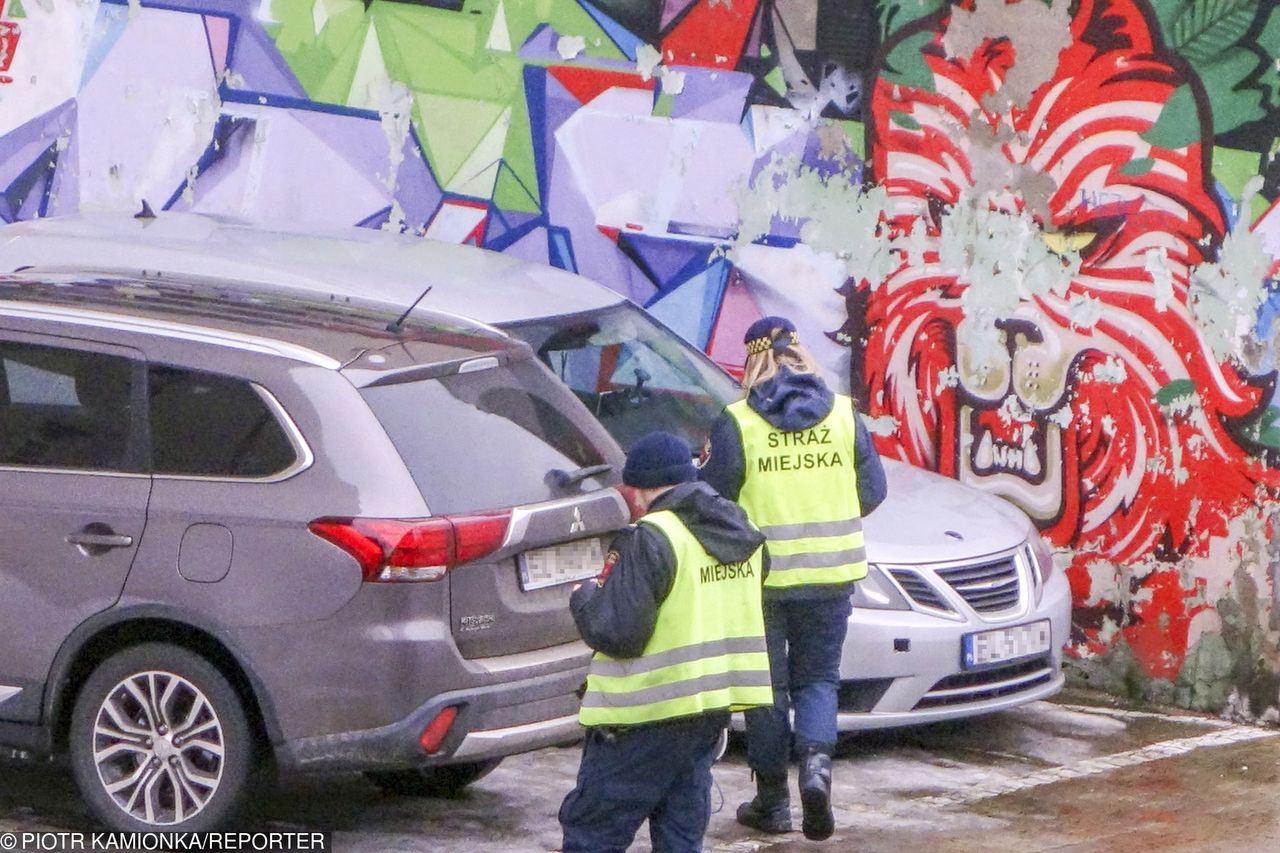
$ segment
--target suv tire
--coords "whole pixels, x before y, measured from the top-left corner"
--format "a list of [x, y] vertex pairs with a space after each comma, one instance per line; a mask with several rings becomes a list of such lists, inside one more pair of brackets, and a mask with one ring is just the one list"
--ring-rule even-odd
[[250, 790], [255, 764], [255, 747], [242, 701], [225, 677], [208, 660], [182, 647], [165, 643], [148, 643], [124, 649], [103, 661], [91, 674], [74, 700], [68, 747], [75, 780], [95, 815], [108, 827], [122, 831], [207, 831], [223, 825], [240, 812]]
[[442, 797], [447, 798], [456, 796], [468, 785], [486, 776], [501, 763], [500, 757], [471, 763], [390, 771], [370, 771], [365, 773], [366, 777], [386, 793], [404, 796]]

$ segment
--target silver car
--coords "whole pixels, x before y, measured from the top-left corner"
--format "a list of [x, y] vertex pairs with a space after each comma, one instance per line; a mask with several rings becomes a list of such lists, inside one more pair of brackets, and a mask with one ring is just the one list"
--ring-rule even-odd
[[[271, 228], [198, 215], [165, 213], [152, 220], [106, 215], [16, 223], [0, 228], [0, 269], [78, 267], [182, 272], [202, 270], [272, 285], [288, 285], [345, 297], [358, 294], [465, 315], [503, 328], [526, 341], [623, 446], [655, 427], [670, 429], [700, 447], [717, 412], [741, 393], [733, 379], [696, 349], [617, 293], [579, 276], [491, 252], [365, 229], [320, 233]], [[1069, 638], [1071, 599], [1068, 583], [1026, 515], [1012, 505], [935, 474], [886, 459], [889, 498], [866, 521], [865, 532], [872, 573], [858, 587], [843, 657], [839, 726], [848, 731], [922, 723], [996, 711], [1055, 694], [1063, 687], [1062, 648]]]
[[31, 273], [0, 276], [0, 725], [0, 743], [26, 756], [66, 755], [85, 799], [101, 821], [116, 829], [206, 830], [223, 824], [249, 800], [261, 769], [367, 771], [378, 785], [408, 794], [453, 790], [482, 775], [506, 755], [578, 739], [577, 697], [590, 652], [578, 638], [566, 604], [573, 581], [598, 573], [607, 539], [628, 521], [628, 507], [614, 484], [622, 467], [620, 447], [521, 342], [488, 327], [422, 311], [403, 321], [400, 309], [209, 279]]

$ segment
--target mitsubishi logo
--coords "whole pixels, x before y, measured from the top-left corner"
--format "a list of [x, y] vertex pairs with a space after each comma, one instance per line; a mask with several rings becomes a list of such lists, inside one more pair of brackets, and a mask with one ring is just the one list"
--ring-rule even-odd
[[569, 533], [574, 534], [584, 532], [586, 528], [579, 508], [575, 507], [573, 511], [573, 519], [569, 528]]

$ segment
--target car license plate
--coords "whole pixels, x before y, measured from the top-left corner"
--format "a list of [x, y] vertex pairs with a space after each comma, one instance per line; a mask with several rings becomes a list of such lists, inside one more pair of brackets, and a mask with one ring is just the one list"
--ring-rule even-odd
[[529, 550], [520, 555], [519, 564], [521, 588], [526, 591], [578, 581], [598, 575], [603, 568], [604, 558], [601, 540], [596, 537], [563, 543], [548, 547]]
[[968, 634], [962, 637], [962, 660], [965, 669], [1042, 654], [1051, 648], [1051, 627], [1048, 619], [1032, 623], [1006, 628]]

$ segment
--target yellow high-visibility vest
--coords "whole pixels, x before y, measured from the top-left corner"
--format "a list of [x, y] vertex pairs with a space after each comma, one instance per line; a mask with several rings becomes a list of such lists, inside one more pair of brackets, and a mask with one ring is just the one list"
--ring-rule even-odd
[[726, 407], [738, 426], [743, 442], [744, 478], [738, 502], [768, 539], [771, 570], [765, 584], [768, 588], [844, 584], [864, 578], [867, 570], [856, 470], [856, 421], [850, 398], [836, 393], [832, 410], [821, 422], [808, 429], [789, 432], [776, 428], [742, 400]]
[[744, 562], [724, 564], [712, 557], [674, 513], [666, 509], [646, 515], [640, 522], [665, 535], [675, 555], [677, 568], [671, 590], [659, 607], [654, 630], [640, 657], [622, 660], [597, 652], [591, 662], [579, 719], [584, 726], [627, 725], [653, 722], [718, 710], [735, 710], [772, 705], [773, 700], [762, 610], [762, 548]]

